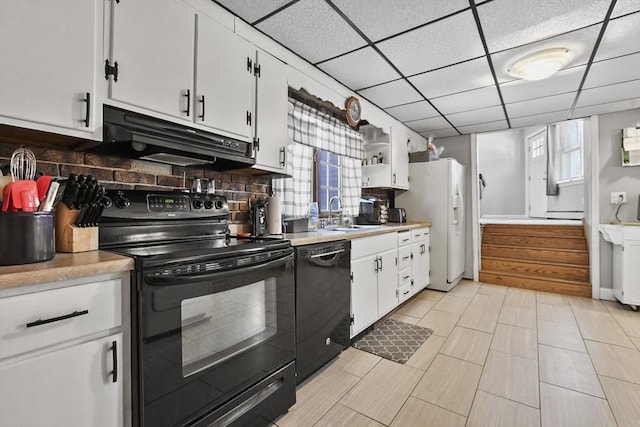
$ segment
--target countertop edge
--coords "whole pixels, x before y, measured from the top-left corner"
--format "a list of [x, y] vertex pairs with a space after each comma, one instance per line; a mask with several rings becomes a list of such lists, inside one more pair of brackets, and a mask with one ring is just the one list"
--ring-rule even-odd
[[52, 260], [36, 263], [13, 266], [0, 266], [0, 290], [68, 280], [105, 274], [131, 271], [134, 267], [134, 259], [109, 252], [95, 251], [76, 253], [57, 253]]
[[326, 230], [322, 230], [298, 233], [290, 233], [282, 235], [283, 238], [289, 240], [293, 246], [298, 246], [342, 240], [350, 240], [358, 238], [371, 236], [388, 233], [402, 231], [406, 231], [419, 228], [431, 227], [431, 223], [427, 221], [415, 221], [413, 222], [388, 224], [382, 225], [378, 228], [352, 232], [338, 232]]

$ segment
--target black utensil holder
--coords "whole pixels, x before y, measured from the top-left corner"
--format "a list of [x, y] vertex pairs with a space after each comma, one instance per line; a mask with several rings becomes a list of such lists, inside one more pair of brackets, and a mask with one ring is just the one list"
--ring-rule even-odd
[[2, 212], [0, 216], [0, 266], [26, 264], [46, 261], [51, 259], [55, 256], [54, 215], [50, 212]]

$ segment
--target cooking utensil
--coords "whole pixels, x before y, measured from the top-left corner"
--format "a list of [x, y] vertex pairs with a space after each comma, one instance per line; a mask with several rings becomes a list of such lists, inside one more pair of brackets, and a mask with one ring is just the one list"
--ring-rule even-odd
[[10, 162], [11, 174], [13, 181], [22, 180], [33, 180], [36, 172], [36, 158], [33, 152], [29, 148], [20, 147], [13, 152]]
[[11, 203], [16, 209], [20, 209], [25, 212], [35, 212], [40, 204], [36, 182], [32, 180], [19, 180], [11, 184]]
[[47, 212], [51, 211], [57, 194], [59, 189], [60, 184], [57, 182], [51, 182], [48, 189], [45, 200], [40, 204], [39, 211]]
[[0, 176], [0, 201], [3, 201], [4, 197], [3, 196], [3, 188], [8, 184], [12, 182], [12, 178], [9, 174], [9, 176]]
[[3, 198], [2, 211], [5, 212], [13, 212], [16, 210], [13, 205], [11, 199], [13, 182], [10, 182], [4, 186], [3, 191]]
[[70, 209], [73, 209], [76, 200], [81, 186], [78, 176], [74, 174], [70, 174], [65, 186], [61, 201]]
[[42, 175], [36, 179], [37, 190], [38, 192], [38, 197], [41, 203], [45, 199], [52, 179], [51, 176], [46, 175]]

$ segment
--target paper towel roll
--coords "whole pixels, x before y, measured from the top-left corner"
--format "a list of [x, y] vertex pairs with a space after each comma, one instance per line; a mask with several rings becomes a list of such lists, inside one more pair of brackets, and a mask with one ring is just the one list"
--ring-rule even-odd
[[268, 226], [267, 228], [268, 234], [282, 234], [281, 215], [281, 210], [280, 201], [278, 197], [273, 196], [268, 198]]

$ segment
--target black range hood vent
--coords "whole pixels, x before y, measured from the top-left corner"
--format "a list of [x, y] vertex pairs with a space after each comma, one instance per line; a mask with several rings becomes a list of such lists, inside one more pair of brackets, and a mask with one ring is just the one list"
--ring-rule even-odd
[[104, 124], [103, 142], [90, 150], [90, 152], [151, 161], [181, 166], [197, 166], [220, 171], [241, 169], [252, 166], [255, 162], [252, 143], [223, 136], [145, 115], [105, 105], [103, 119]]

